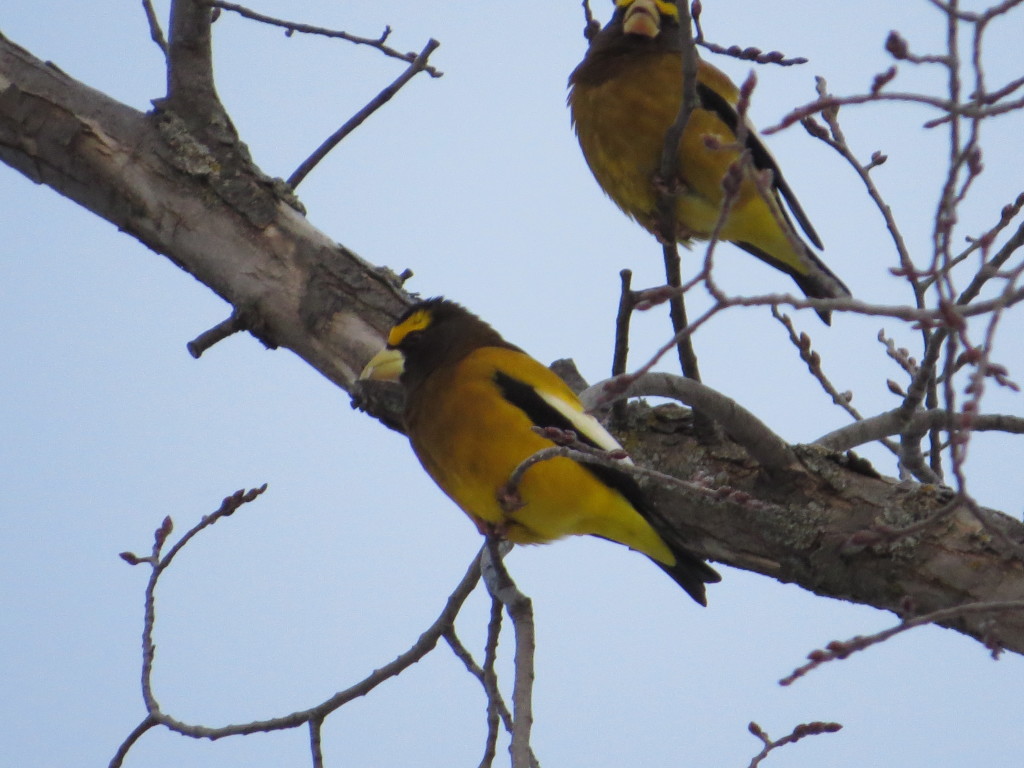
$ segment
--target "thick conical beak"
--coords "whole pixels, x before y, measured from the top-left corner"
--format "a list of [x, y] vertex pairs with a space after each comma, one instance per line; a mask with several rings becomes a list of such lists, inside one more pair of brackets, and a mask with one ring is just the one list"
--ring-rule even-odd
[[396, 349], [385, 348], [376, 354], [366, 365], [359, 376], [359, 380], [398, 381], [404, 370], [404, 358], [401, 352]]
[[639, 35], [654, 38], [659, 34], [661, 15], [655, 0], [636, 0], [626, 12], [623, 22], [623, 29], [626, 34]]

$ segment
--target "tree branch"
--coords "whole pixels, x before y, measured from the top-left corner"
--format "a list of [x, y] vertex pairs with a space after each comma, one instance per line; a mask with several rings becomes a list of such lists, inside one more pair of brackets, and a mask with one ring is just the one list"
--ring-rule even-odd
[[167, 108], [191, 119], [193, 126], [227, 119], [216, 91], [212, 65], [211, 10], [208, 6], [196, 0], [172, 0], [167, 59], [167, 93], [165, 104]]
[[797, 461], [789, 445], [752, 414], [730, 398], [694, 380], [663, 373], [647, 373], [637, 378], [626, 376], [597, 383], [581, 393], [580, 398], [588, 410], [620, 398], [654, 396], [669, 397], [704, 411], [727, 432], [732, 439], [741, 444], [768, 470], [779, 470], [791, 467]]
[[[0, 159], [37, 183], [45, 183], [172, 260], [237, 308], [245, 308], [254, 319], [250, 332], [267, 345], [286, 347], [347, 391], [368, 358], [383, 345], [386, 331], [410, 301], [391, 271], [371, 265], [311, 225], [282, 190], [249, 162], [242, 147], [229, 144], [214, 151], [167, 112], [141, 113], [88, 88], [0, 36]], [[959, 510], [913, 538], [892, 542], [872, 530], [877, 520], [898, 528], [929, 516], [945, 502], [936, 487], [903, 484], [862, 473], [858, 465], [821, 450], [798, 449], [799, 466], [781, 477], [768, 473], [746, 450], [728, 440], [711, 448], [694, 441], [687, 412], [670, 405], [653, 408], [633, 403], [619, 436], [637, 463], [704, 487], [700, 491], [651, 479], [643, 482], [664, 518], [661, 529], [701, 554], [827, 595], [899, 612], [907, 595], [924, 612], [971, 602], [1024, 599], [1024, 565], [1008, 542], [1024, 542], [1024, 525], [999, 513], [981, 510], [988, 524], [1006, 537], [993, 536], [968, 510]], [[995, 632], [1009, 649], [1024, 653], [1024, 614], [1006, 611], [986, 624], [971, 616], [950, 619], [943, 624], [982, 639]], [[372, 402], [373, 414], [392, 427], [401, 424], [400, 400], [386, 398]], [[931, 320], [939, 315], [915, 309], [875, 308], [875, 314]], [[870, 312], [870, 305], [837, 299], [828, 305]], [[961, 316], [983, 313], [985, 301], [954, 310]], [[993, 301], [1003, 307], [1023, 296], [1017, 291]]]
[[332, 149], [376, 111], [385, 104], [407, 83], [417, 74], [428, 69], [427, 62], [430, 55], [440, 44], [436, 41], [431, 39], [400, 76], [378, 94], [318, 147], [288, 178], [287, 182], [294, 190], [308, 174]]
[[[289, 37], [295, 32], [344, 40], [355, 44], [373, 47], [390, 57], [409, 63], [416, 61], [417, 54], [411, 52], [403, 53], [385, 44], [392, 31], [390, 27], [386, 27], [383, 33], [377, 38], [362, 37], [338, 30], [334, 30], [302, 23], [289, 21], [265, 15], [237, 4], [218, 0], [204, 0], [205, 4], [211, 7], [231, 11], [251, 20], [266, 24], [283, 28]], [[430, 65], [422, 68], [432, 77], [441, 77], [443, 73]]]

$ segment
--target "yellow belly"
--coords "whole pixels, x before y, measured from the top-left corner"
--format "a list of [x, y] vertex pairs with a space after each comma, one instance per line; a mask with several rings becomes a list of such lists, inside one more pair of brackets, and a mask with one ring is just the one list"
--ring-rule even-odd
[[[624, 62], [614, 76], [599, 83], [574, 86], [569, 98], [574, 125], [587, 162], [600, 186], [624, 212], [651, 232], [658, 235], [656, 183], [665, 134], [676, 118], [681, 102], [682, 64], [678, 54], [663, 53], [643, 56]], [[692, 114], [681, 139], [676, 176], [681, 187], [676, 210], [679, 240], [708, 239], [716, 228], [724, 198], [722, 181], [739, 154], [734, 133], [715, 113], [698, 107]], [[719, 234], [723, 240], [752, 244], [777, 261], [803, 274], [809, 267], [778, 222], [780, 214], [775, 196], [765, 199], [748, 172], [732, 202]], [[736, 89], [723, 74], [701, 61], [700, 79], [732, 99]], [[722, 148], [708, 148], [707, 138], [714, 138]]]
[[[569, 535], [598, 535], [624, 544], [668, 565], [675, 564], [675, 558], [659, 536], [623, 496], [594, 477], [588, 470], [566, 457], [537, 463], [525, 473], [517, 490], [523, 506], [505, 511], [497, 495], [521, 461], [553, 443], [532, 431], [529, 416], [505, 400], [492, 378], [498, 358], [521, 354], [504, 349], [484, 348], [470, 355], [443, 379], [433, 377], [423, 384], [430, 407], [418, 409], [415, 422], [409, 425], [414, 449], [423, 466], [442, 489], [473, 519], [501, 528], [510, 541], [523, 544], [544, 543]], [[566, 388], [559, 378], [535, 361], [521, 355], [531, 366], [531, 383], [540, 378], [546, 386]], [[445, 397], [431, 396], [431, 392], [445, 391]], [[458, 391], [451, 389], [458, 380]]]

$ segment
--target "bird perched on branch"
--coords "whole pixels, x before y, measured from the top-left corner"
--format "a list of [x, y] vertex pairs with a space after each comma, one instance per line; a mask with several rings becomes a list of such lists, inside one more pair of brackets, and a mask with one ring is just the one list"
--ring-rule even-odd
[[706, 605], [705, 584], [720, 581], [720, 576], [697, 556], [664, 540], [649, 523], [650, 508], [635, 480], [627, 473], [628, 458], [621, 468], [580, 462], [563, 456], [538, 461], [523, 472], [515, 488], [509, 486], [515, 469], [530, 456], [557, 443], [532, 429], [538, 427], [573, 431], [581, 443], [606, 451], [622, 450], [613, 437], [586, 411], [570, 388], [552, 371], [504, 339], [485, 322], [456, 303], [437, 297], [412, 306], [390, 331], [386, 347], [368, 362], [359, 379], [399, 380], [405, 392], [404, 426], [418, 459], [437, 484], [485, 533], [494, 532], [517, 544], [546, 543], [565, 536], [589, 534], [619, 542], [650, 557], [698, 602]]
[[[616, 0], [613, 18], [591, 41], [586, 56], [570, 76], [568, 101], [574, 126], [587, 163], [601, 187], [621, 209], [660, 239], [657, 184], [666, 133], [677, 117], [682, 104], [683, 50], [679, 12], [675, 0]], [[723, 182], [729, 169], [741, 156], [736, 134], [741, 122], [747, 127], [743, 147], [750, 157], [718, 235], [791, 276], [809, 298], [849, 297], [849, 290], [825, 265], [796, 232], [786, 206], [810, 241], [820, 249], [821, 242], [774, 160], [752, 127], [736, 112], [740, 92], [722, 71], [699, 59], [696, 86], [697, 102], [680, 139], [675, 178], [660, 180], [669, 186], [679, 184], [675, 212], [678, 242], [712, 237], [725, 197]], [[758, 176], [770, 171], [759, 188]], [[819, 313], [827, 323], [828, 313]]]

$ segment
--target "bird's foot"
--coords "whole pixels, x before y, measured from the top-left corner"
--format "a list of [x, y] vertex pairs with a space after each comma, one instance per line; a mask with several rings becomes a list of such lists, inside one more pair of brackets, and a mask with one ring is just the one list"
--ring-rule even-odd
[[497, 499], [502, 510], [506, 516], [510, 519], [512, 514], [526, 505], [520, 495], [517, 488], [511, 487], [508, 483], [498, 488], [497, 495]]
[[472, 518], [480, 534], [486, 537], [492, 537], [503, 540], [507, 539], [506, 535], [512, 522], [493, 523], [476, 518]]

